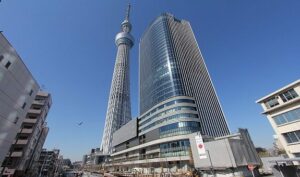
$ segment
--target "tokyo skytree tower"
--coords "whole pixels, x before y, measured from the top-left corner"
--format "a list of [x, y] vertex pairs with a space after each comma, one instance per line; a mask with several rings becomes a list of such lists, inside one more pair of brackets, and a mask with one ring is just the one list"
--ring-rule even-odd
[[134, 38], [130, 33], [132, 26], [129, 20], [130, 6], [129, 4], [128, 6], [125, 19], [121, 25], [121, 31], [117, 34], [115, 39], [115, 43], [117, 47], [117, 52], [115, 65], [113, 75], [110, 92], [107, 110], [103, 135], [101, 144], [100, 148], [104, 154], [112, 154], [112, 143], [113, 133], [117, 130], [123, 125], [131, 120], [131, 113], [130, 90], [129, 57], [129, 52], [134, 44]]

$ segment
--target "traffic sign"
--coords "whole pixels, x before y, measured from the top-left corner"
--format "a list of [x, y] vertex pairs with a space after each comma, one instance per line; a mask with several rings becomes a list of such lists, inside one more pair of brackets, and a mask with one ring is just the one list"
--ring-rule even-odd
[[199, 134], [200, 135], [196, 135], [195, 138], [196, 143], [197, 147], [198, 154], [200, 159], [204, 159], [207, 158], [206, 153], [206, 152], [203, 140], [201, 135]]

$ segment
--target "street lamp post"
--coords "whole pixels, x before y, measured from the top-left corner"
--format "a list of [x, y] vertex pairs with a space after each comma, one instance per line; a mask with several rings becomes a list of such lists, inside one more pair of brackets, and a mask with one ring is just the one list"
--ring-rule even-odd
[[214, 174], [213, 166], [211, 158], [209, 151], [210, 150], [206, 150], [207, 153], [209, 158], [210, 164], [210, 169], [213, 176], [215, 177], [215, 172]]

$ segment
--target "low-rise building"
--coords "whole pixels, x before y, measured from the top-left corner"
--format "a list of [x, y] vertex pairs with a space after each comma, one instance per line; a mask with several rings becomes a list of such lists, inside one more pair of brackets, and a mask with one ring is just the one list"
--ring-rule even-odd
[[204, 145], [202, 148], [203, 154], [199, 156], [198, 152], [200, 148], [195, 137], [191, 136], [190, 139], [193, 158], [195, 168], [196, 168], [205, 174], [209, 174], [213, 173], [217, 176], [227, 175], [230, 176], [233, 174], [233, 176], [250, 176], [252, 177], [251, 170], [249, 170], [249, 166], [255, 167], [254, 173], [258, 173], [257, 168], [262, 164], [260, 158], [257, 153], [253, 143], [251, 139], [247, 129], [239, 129], [238, 132], [230, 135], [217, 138], [209, 139], [204, 139]]
[[94, 148], [96, 149], [91, 149], [90, 153], [83, 156], [83, 162], [82, 160], [83, 165], [98, 165], [103, 162], [104, 162], [107, 156], [108, 155], [103, 155], [102, 151], [100, 151], [100, 148]]
[[82, 165], [85, 165], [86, 164], [88, 159], [88, 155], [84, 154], [86, 155], [83, 155], [82, 161]]
[[63, 164], [62, 162], [63, 169], [68, 170], [68, 169], [72, 169], [73, 167], [72, 163], [70, 159], [63, 159]]
[[72, 163], [73, 168], [79, 170], [81, 170], [83, 165], [83, 162], [81, 161], [76, 161]]
[[40, 156], [38, 163], [39, 171], [39, 176], [48, 177], [53, 177], [58, 174], [63, 163], [63, 158], [59, 156], [60, 149], [55, 149], [51, 150], [43, 149]]
[[261, 163], [247, 129], [240, 129], [238, 133], [220, 137], [201, 136], [200, 132], [198, 131], [191, 133], [162, 137], [158, 136], [158, 134], [147, 134], [147, 137], [138, 133], [138, 123], [139, 119], [134, 119], [115, 132], [113, 136], [113, 141], [114, 151], [108, 159], [104, 166], [106, 170], [113, 171], [123, 171], [132, 172], [137, 171], [141, 173], [163, 173], [167, 172], [178, 173], [186, 173], [195, 169], [205, 174], [210, 174], [212, 170], [216, 174], [230, 174], [234, 173], [237, 175], [251, 176], [251, 172], [247, 169], [248, 165], [259, 166]]
[[[268, 119], [276, 134], [276, 136], [280, 142], [279, 144], [283, 147], [285, 151], [290, 158], [295, 158], [300, 157], [300, 96], [299, 98], [300, 92], [300, 79], [266, 96], [256, 101], [261, 105], [264, 110], [262, 114], [266, 115]], [[299, 164], [299, 162], [294, 162], [295, 164]]]

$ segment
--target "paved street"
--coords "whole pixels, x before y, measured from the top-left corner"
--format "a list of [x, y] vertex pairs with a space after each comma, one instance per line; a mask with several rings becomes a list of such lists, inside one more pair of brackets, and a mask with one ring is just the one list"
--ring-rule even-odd
[[96, 174], [84, 173], [82, 177], [104, 177], [102, 175]]

